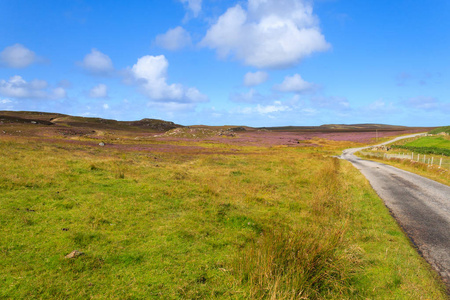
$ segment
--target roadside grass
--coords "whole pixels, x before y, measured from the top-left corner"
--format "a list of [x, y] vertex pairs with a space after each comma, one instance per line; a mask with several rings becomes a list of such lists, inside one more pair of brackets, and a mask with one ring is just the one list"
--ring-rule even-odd
[[409, 159], [389, 158], [379, 157], [370, 155], [368, 156], [360, 154], [360, 156], [385, 163], [428, 178], [450, 186], [450, 172], [448, 169], [448, 164], [442, 168], [436, 166], [441, 158], [442, 159], [448, 162], [448, 156], [438, 154], [443, 151], [448, 152], [450, 148], [450, 138], [447, 136], [428, 136], [424, 137], [416, 137], [395, 142], [389, 152], [383, 151], [372, 151], [376, 154], [377, 153], [399, 154], [407, 151], [416, 153], [423, 153], [434, 158], [434, 165], [431, 166], [427, 163], [415, 161]]
[[[122, 151], [110, 148], [9, 139], [0, 140], [0, 282], [0, 299], [253, 299], [436, 299], [446, 299], [445, 290], [436, 275], [417, 253], [363, 176], [348, 163], [328, 156], [344, 145], [322, 143], [322, 147], [238, 147], [239, 154], [218, 155], [213, 153], [229, 146], [209, 145], [210, 154]], [[75, 259], [65, 259], [65, 255], [76, 249], [85, 254]]]
[[395, 149], [403, 149], [411, 151], [415, 153], [427, 154], [440, 155], [450, 156], [450, 136], [426, 136], [424, 137], [416, 137], [395, 142], [392, 146]]
[[[414, 161], [407, 159], [392, 158], [388, 159], [386, 158], [373, 156], [369, 155], [369, 156], [358, 154], [358, 156], [372, 160], [381, 162], [422, 176], [433, 180], [450, 186], [450, 170], [441, 168], [435, 165], [431, 166], [426, 163]], [[434, 156], [437, 162], [441, 156]]]

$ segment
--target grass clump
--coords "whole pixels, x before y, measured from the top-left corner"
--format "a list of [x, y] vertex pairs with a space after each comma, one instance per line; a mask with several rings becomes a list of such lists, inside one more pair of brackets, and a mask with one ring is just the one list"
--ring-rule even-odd
[[240, 258], [236, 264], [236, 273], [241, 284], [249, 286], [249, 291], [246, 297], [253, 299], [296, 299], [319, 298], [332, 295], [336, 297], [349, 294], [348, 270], [344, 266], [347, 262], [339, 250], [342, 246], [344, 233], [340, 228], [330, 232], [316, 231], [293, 231], [286, 229], [271, 229], [266, 231], [244, 251], [240, 254]]

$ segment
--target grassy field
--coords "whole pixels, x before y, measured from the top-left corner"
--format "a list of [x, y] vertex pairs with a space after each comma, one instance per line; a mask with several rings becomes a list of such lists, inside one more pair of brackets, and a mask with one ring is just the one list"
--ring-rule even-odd
[[432, 130], [428, 132], [431, 134], [438, 134], [444, 132], [448, 134], [450, 134], [450, 126], [443, 126], [445, 127], [440, 127]]
[[429, 136], [425, 137], [422, 137], [408, 143], [404, 145], [406, 146], [411, 147], [431, 147], [443, 149], [450, 149], [450, 137], [446, 136]]
[[[444, 290], [436, 275], [416, 252], [363, 176], [349, 164], [329, 156], [345, 146], [343, 142], [320, 141], [320, 147], [242, 146], [205, 142], [172, 142], [177, 151], [134, 151], [111, 147], [67, 142], [62, 139], [51, 140], [9, 137], [0, 138], [0, 228], [0, 299], [333, 299], [447, 299]], [[85, 254], [73, 259], [64, 257], [75, 249]], [[208, 153], [195, 150], [200, 146], [206, 148]]]

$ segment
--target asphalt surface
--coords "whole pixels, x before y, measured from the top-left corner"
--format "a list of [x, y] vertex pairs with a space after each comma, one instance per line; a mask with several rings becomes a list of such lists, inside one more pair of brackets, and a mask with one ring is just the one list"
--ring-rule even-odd
[[[382, 163], [365, 160], [356, 157], [354, 153], [368, 147], [344, 150], [340, 158], [351, 162], [367, 178], [374, 189], [390, 210], [393, 216], [416, 246], [419, 252], [441, 276], [450, 292], [450, 187], [423, 177]], [[412, 136], [407, 136], [395, 139], [407, 138]], [[393, 140], [382, 144], [388, 144]]]

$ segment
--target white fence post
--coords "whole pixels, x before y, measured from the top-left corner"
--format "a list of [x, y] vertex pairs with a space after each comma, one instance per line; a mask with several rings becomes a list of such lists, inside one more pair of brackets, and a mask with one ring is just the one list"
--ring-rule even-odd
[[442, 164], [442, 156], [440, 159], [439, 168], [441, 168]]

